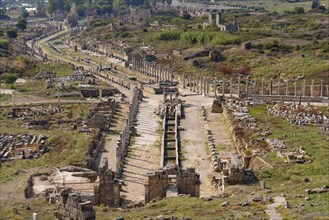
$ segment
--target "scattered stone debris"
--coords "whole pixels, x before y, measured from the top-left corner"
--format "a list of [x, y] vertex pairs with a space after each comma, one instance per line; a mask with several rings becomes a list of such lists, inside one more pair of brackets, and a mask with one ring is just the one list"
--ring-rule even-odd
[[229, 124], [230, 129], [235, 143], [237, 145], [238, 153], [241, 154], [245, 151], [248, 156], [264, 156], [271, 150], [267, 143], [266, 143], [264, 137], [256, 140], [249, 140], [246, 134], [247, 132], [256, 133], [261, 136], [266, 136], [271, 133], [269, 128], [260, 128], [257, 123], [257, 119], [248, 114], [248, 109], [247, 104], [241, 101], [233, 99], [228, 99], [225, 103], [223, 112], [225, 117]]
[[287, 153], [287, 162], [292, 163], [301, 163], [310, 162], [311, 160], [310, 156], [308, 155], [304, 149], [299, 147], [296, 147], [291, 150], [291, 151]]
[[302, 105], [286, 104], [278, 103], [272, 107], [268, 107], [268, 113], [284, 119], [293, 124], [298, 125], [310, 125], [329, 124], [329, 118], [320, 111], [315, 107], [304, 106]]
[[47, 116], [52, 115], [63, 112], [65, 109], [60, 105], [50, 105], [46, 106], [26, 107], [13, 107], [7, 115], [8, 118], [17, 118], [24, 121], [24, 120], [28, 120], [34, 118], [42, 116]]
[[16, 135], [12, 134], [0, 134], [0, 157], [1, 163], [8, 160], [19, 159], [30, 159], [39, 157], [43, 154], [49, 152], [50, 150], [46, 145], [46, 139], [50, 137], [42, 134], [40, 135], [20, 134]]
[[308, 194], [313, 194], [318, 193], [316, 194], [321, 193], [325, 193], [327, 192], [328, 194], [329, 190], [329, 185], [327, 185], [321, 188], [307, 189], [304, 191]]
[[279, 139], [275, 138], [273, 139], [265, 139], [266, 143], [267, 142], [271, 149], [278, 150], [276, 151], [281, 151], [285, 149], [286, 149], [286, 147], [283, 141]]
[[92, 75], [90, 73], [86, 71], [81, 69], [76, 69], [78, 70], [74, 70], [71, 75], [70, 75], [66, 77], [61, 77], [57, 79], [57, 82], [64, 83], [78, 81], [83, 81], [87, 80], [88, 77]]
[[220, 171], [219, 164], [219, 160], [217, 146], [216, 148], [214, 137], [213, 139], [213, 135], [209, 127], [207, 116], [207, 112], [203, 105], [202, 107], [201, 105], [201, 114], [204, 121], [204, 125], [205, 133], [207, 137], [208, 146], [211, 154], [212, 167], [214, 171], [218, 172]]

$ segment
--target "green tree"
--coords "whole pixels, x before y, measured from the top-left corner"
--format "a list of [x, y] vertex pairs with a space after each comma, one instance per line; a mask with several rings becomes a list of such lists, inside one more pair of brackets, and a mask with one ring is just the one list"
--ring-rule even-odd
[[27, 21], [24, 19], [20, 19], [16, 25], [16, 27], [21, 29], [24, 30], [26, 29], [27, 25]]
[[8, 75], [5, 79], [4, 82], [4, 83], [8, 85], [11, 84], [12, 84], [17, 80], [17, 76], [13, 74]]
[[6, 32], [8, 37], [11, 38], [17, 38], [17, 31], [13, 29], [8, 29], [10, 30], [6, 30], [8, 31]]
[[304, 8], [302, 7], [295, 7], [293, 11], [293, 14], [304, 14], [305, 12]]
[[10, 45], [8, 40], [3, 38], [0, 38], [0, 49], [9, 50], [9, 47]]
[[[53, 14], [53, 12], [58, 11], [56, 10], [62, 11], [66, 10], [67, 5], [69, 8], [69, 2], [64, 0], [49, 0], [48, 3], [47, 10], [49, 14]], [[67, 10], [69, 10], [68, 8]]]
[[21, 14], [22, 19], [23, 18], [26, 18], [30, 15], [28, 11], [24, 10], [23, 10]]
[[126, 4], [125, 0], [113, 0], [113, 9], [115, 10], [119, 10], [123, 8], [127, 7], [127, 2]]

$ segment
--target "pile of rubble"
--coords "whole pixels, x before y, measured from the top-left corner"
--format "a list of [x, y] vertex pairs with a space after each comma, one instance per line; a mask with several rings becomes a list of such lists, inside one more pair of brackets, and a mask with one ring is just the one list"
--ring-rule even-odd
[[268, 114], [283, 118], [293, 124], [300, 125], [310, 125], [329, 124], [329, 118], [316, 108], [314, 107], [305, 106], [292, 104], [286, 104], [278, 103], [272, 107], [268, 107]]
[[37, 117], [49, 115], [52, 115], [63, 112], [64, 110], [64, 108], [62, 106], [58, 105], [49, 105], [47, 106], [25, 107], [15, 107], [11, 108], [11, 110], [8, 115], [8, 117], [17, 118], [21, 120], [28, 120], [32, 118]]
[[58, 78], [57, 82], [63, 83], [75, 81], [85, 81], [90, 75], [90, 73], [84, 70], [78, 69], [74, 71], [72, 71], [74, 72], [70, 75], [66, 77], [62, 77]]
[[7, 134], [0, 134], [0, 158], [1, 162], [13, 159], [29, 159], [36, 158], [40, 157], [43, 153], [49, 152], [49, 148], [47, 147], [45, 142], [48, 136], [43, 135], [17, 134], [19, 135]]
[[296, 147], [291, 150], [291, 151], [287, 153], [287, 162], [292, 163], [301, 163], [310, 162], [311, 160], [310, 156], [309, 156], [303, 148]]
[[248, 151], [247, 155], [258, 156], [262, 156], [266, 155], [269, 150], [269, 146], [268, 145], [263, 138], [255, 140], [249, 140], [245, 132], [255, 133], [262, 137], [270, 135], [271, 133], [269, 128], [260, 128], [257, 124], [257, 119], [251, 116], [248, 112], [247, 106], [244, 102], [232, 99], [226, 101], [224, 108], [224, 114], [227, 120], [228, 120], [229, 126], [231, 130], [233, 138], [237, 147], [239, 154], [244, 154], [240, 151]]
[[257, 133], [262, 136], [268, 136], [270, 133], [269, 129], [262, 129], [257, 127], [257, 119], [253, 117], [248, 113], [248, 109], [245, 103], [243, 102], [232, 99], [229, 99], [226, 103], [226, 109], [228, 109], [231, 111], [234, 118], [234, 122], [238, 124], [239, 127], [243, 128], [247, 128], [251, 130], [252, 132]]
[[287, 153], [286, 151], [285, 153], [286, 146], [283, 141], [275, 138], [273, 139], [267, 139], [265, 140], [268, 144], [271, 149], [272, 150], [276, 150], [277, 152], [277, 156], [281, 158], [285, 157], [288, 159], [284, 162], [293, 163], [301, 163], [310, 162], [311, 160], [310, 156], [309, 156], [303, 148], [300, 148], [296, 147]]
[[56, 74], [53, 72], [48, 72], [41, 70], [38, 74], [33, 77], [34, 80], [48, 79], [52, 79], [56, 77]]
[[219, 166], [219, 159], [217, 147], [216, 147], [212, 132], [211, 131], [209, 128], [208, 120], [207, 116], [207, 112], [203, 105], [202, 107], [201, 105], [201, 114], [204, 121], [204, 125], [205, 133], [207, 137], [209, 150], [210, 150], [211, 156], [212, 166], [214, 171], [218, 172], [220, 171]]
[[265, 140], [268, 144], [270, 148], [278, 151], [284, 151], [282, 150], [286, 149], [286, 147], [283, 141], [279, 139], [275, 138], [273, 139], [265, 139]]
[[327, 185], [321, 188], [307, 189], [304, 191], [308, 194], [313, 194], [318, 193], [316, 194], [323, 193], [327, 193], [325, 192], [329, 193], [329, 186]]
[[94, 209], [93, 208], [93, 204], [92, 202], [88, 200], [84, 200], [80, 193], [74, 193], [72, 189], [70, 188], [66, 188], [61, 191], [60, 195], [60, 199], [57, 212], [56, 213], [56, 217], [57, 219], [78, 220], [76, 219], [83, 220], [95, 220], [96, 218], [96, 214]]

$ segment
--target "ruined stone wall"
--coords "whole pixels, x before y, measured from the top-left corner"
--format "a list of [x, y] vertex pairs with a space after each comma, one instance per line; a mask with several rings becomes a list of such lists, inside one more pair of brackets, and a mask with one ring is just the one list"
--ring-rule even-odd
[[156, 171], [156, 172], [147, 174], [147, 179], [145, 185], [144, 183], [145, 189], [145, 203], [147, 203], [156, 198], [165, 198], [168, 185], [168, 176], [166, 172], [160, 171]]
[[101, 102], [97, 104], [91, 110], [89, 114], [85, 120], [84, 123], [88, 128], [98, 128], [101, 130], [108, 130], [111, 123], [113, 117], [119, 105], [114, 99], [107, 99], [109, 100], [105, 102]]
[[179, 194], [185, 194], [189, 195], [193, 197], [200, 197], [200, 186], [201, 184], [200, 179], [200, 175], [196, 173], [194, 168], [189, 168], [186, 170], [182, 170], [177, 167], [172, 169], [172, 168], [161, 170], [156, 171], [152, 173], [147, 173], [147, 179], [144, 184], [145, 188], [145, 203], [147, 203], [154, 199], [159, 198], [165, 198], [167, 191], [168, 187], [174, 185], [170, 181], [171, 178], [176, 178], [176, 186]]
[[115, 178], [115, 174], [112, 170], [108, 169], [108, 164], [107, 159], [105, 159], [99, 169], [99, 184], [94, 187], [94, 194], [97, 200], [97, 204], [106, 204], [107, 206], [114, 207], [119, 207], [120, 205], [120, 185], [119, 181]]
[[187, 170], [182, 170], [177, 177], [177, 184], [178, 192], [181, 194], [187, 194], [193, 197], [199, 197], [200, 195], [200, 187], [201, 183], [200, 179], [200, 175], [196, 173], [195, 168], [187, 168]]
[[143, 94], [142, 90], [137, 88], [134, 88], [134, 93], [133, 97], [132, 102], [129, 107], [129, 111], [128, 111], [126, 120], [126, 124], [121, 134], [120, 135], [120, 139], [117, 144], [116, 151], [116, 167], [117, 177], [120, 177], [123, 171], [123, 165], [126, 157], [128, 153], [128, 149], [130, 142], [131, 135], [133, 131], [133, 124], [136, 118], [140, 101], [142, 100]]
[[87, 201], [82, 199], [80, 194], [78, 193], [73, 193], [71, 188], [66, 188], [61, 191], [60, 195], [60, 199], [58, 209], [56, 213], [56, 218], [60, 220], [94, 220], [96, 219], [96, 215], [91, 201]]

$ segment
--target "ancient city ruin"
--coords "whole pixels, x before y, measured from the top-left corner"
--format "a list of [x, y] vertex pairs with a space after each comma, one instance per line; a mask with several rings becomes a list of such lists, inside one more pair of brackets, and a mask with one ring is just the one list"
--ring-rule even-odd
[[[327, 22], [322, 17], [328, 13], [327, 6], [318, 1], [301, 2], [268, 0], [263, 2], [179, 1], [84, 1], [80, 2], [38, 1], [32, 4], [0, 0], [0, 205], [0, 219], [57, 219], [62, 220], [133, 219], [326, 219], [329, 214], [327, 209], [328, 173], [326, 168], [329, 133], [329, 100]], [[309, 3], [309, 9], [302, 8]]]

